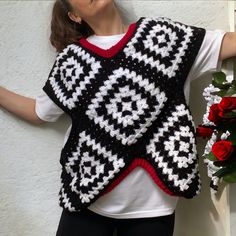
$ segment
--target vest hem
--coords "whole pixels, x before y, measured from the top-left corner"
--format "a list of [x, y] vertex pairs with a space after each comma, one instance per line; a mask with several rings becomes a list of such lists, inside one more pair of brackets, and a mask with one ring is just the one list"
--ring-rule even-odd
[[119, 184], [132, 170], [138, 166], [139, 166], [145, 169], [149, 174], [152, 178], [155, 183], [166, 193], [172, 196], [179, 196], [166, 187], [165, 185], [157, 175], [155, 172], [155, 170], [151, 165], [149, 162], [142, 158], [135, 158], [132, 162], [119, 177], [114, 180], [106, 189], [106, 190], [101, 193], [101, 196], [109, 192]]

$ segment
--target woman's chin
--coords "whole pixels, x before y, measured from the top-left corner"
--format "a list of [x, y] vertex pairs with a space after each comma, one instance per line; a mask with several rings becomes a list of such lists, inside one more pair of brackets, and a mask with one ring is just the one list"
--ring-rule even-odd
[[114, 0], [90, 0], [92, 1], [89, 6], [90, 10], [90, 16], [93, 16], [98, 18], [98, 20], [101, 16], [102, 18], [104, 17], [108, 14], [109, 16], [109, 12], [111, 12], [114, 7]]

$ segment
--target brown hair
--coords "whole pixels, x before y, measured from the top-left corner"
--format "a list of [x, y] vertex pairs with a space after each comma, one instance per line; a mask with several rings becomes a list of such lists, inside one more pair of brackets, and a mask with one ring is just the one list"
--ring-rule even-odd
[[81, 24], [73, 21], [69, 18], [68, 13], [70, 11], [72, 11], [72, 7], [69, 3], [68, 0], [56, 0], [54, 4], [52, 12], [51, 29], [50, 41], [52, 45], [52, 46], [56, 48], [57, 52], [61, 52], [67, 45], [78, 42], [81, 37], [86, 37], [92, 35], [94, 32], [90, 26], [84, 21], [82, 19]]

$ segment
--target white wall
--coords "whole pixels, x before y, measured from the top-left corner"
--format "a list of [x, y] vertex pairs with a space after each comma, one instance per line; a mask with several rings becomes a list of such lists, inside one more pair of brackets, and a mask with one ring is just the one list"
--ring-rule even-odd
[[[64, 133], [69, 125], [69, 118], [65, 115], [55, 123], [48, 123], [40, 127], [34, 126], [14, 116], [5, 110], [0, 109], [0, 158], [1, 162], [0, 169], [0, 236], [39, 236], [44, 235], [51, 236], [55, 235], [61, 211], [58, 205], [59, 178], [60, 174], [59, 155], [63, 141]], [[50, 17], [53, 1], [0, 1], [0, 50], [1, 54], [0, 61], [0, 71], [1, 85], [17, 93], [33, 98], [40, 93], [43, 85], [46, 80], [54, 59], [55, 53], [48, 40], [50, 29]], [[178, 203], [175, 236], [228, 236], [229, 223], [227, 188], [222, 188], [222, 192], [216, 200], [212, 200], [209, 191], [209, 181], [206, 175], [205, 166], [201, 163], [201, 172], [203, 179], [202, 195], [191, 200], [180, 199], [182, 200]], [[218, 28], [228, 30], [228, 1], [151, 1], [147, 0], [139, 1], [120, 1], [127, 17], [130, 22], [141, 16], [166, 16], [184, 23], [204, 27], [209, 30]], [[205, 104], [201, 96], [203, 88], [211, 81], [209, 76], [196, 81], [192, 84], [191, 105], [196, 124], [200, 123]], [[200, 140], [198, 149], [201, 154], [203, 145]], [[198, 96], [199, 100], [193, 99]]]

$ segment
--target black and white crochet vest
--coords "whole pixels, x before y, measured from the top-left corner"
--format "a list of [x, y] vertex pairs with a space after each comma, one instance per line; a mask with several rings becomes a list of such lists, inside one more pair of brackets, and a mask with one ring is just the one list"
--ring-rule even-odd
[[117, 44], [106, 50], [89, 43], [84, 37], [77, 43], [68, 45], [57, 57], [43, 89], [53, 101], [71, 117], [72, 123], [71, 131], [67, 141], [61, 151], [60, 162], [62, 166], [61, 179], [61, 188], [59, 194], [59, 205], [70, 211], [78, 211], [87, 207], [102, 195], [110, 191], [137, 166], [142, 166], [162, 190], [171, 195], [191, 198], [200, 193], [201, 184], [198, 167], [198, 158], [196, 150], [195, 129], [191, 113], [185, 100], [184, 91], [184, 83], [201, 46], [205, 35], [205, 29], [196, 27], [173, 21], [166, 17], [141, 17], [135, 22], [129, 25], [129, 29]]

